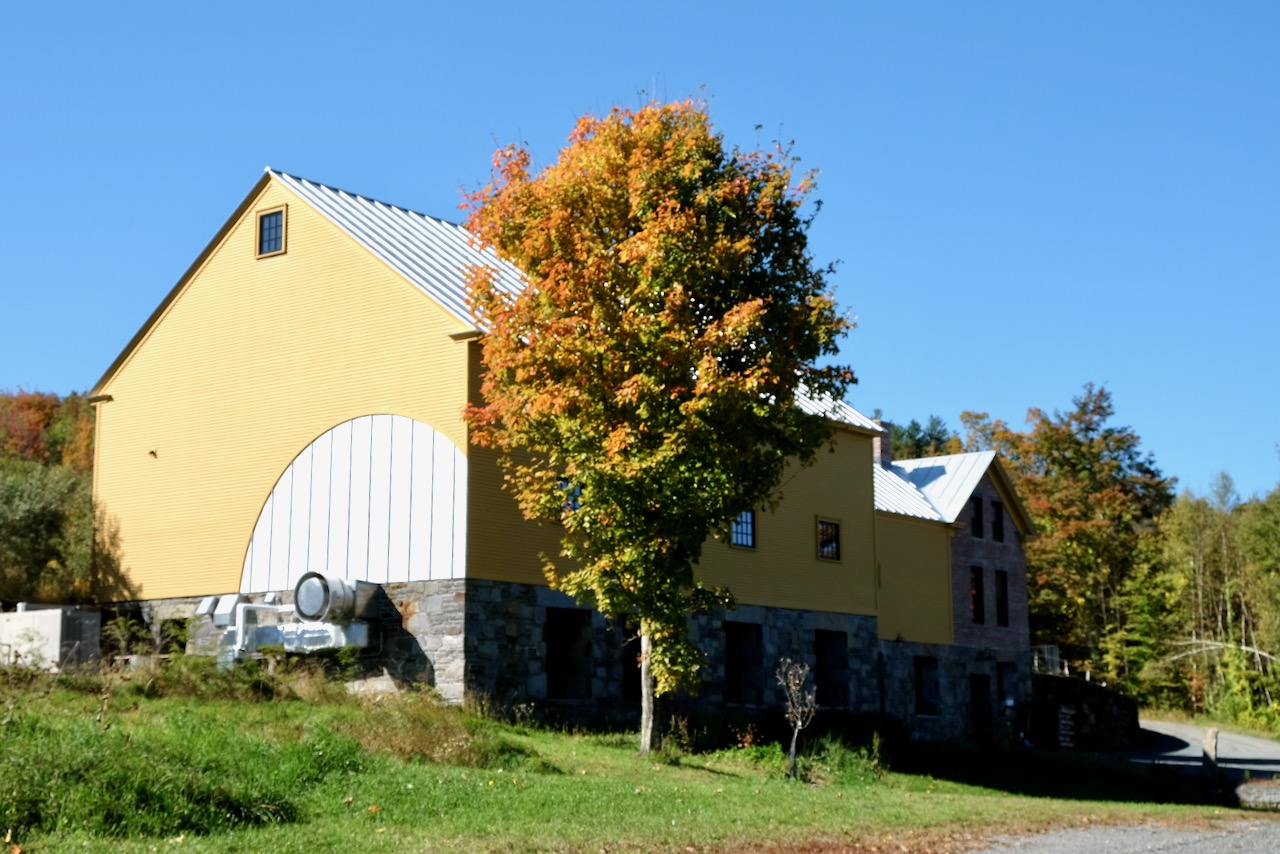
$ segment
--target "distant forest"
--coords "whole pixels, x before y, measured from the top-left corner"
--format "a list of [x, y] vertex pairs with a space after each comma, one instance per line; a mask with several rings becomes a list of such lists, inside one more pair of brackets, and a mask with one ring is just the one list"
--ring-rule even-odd
[[1113, 425], [1114, 408], [1109, 390], [1089, 384], [1066, 410], [1029, 409], [1026, 430], [1019, 431], [981, 411], [961, 414], [961, 432], [952, 432], [938, 416], [893, 427], [892, 446], [895, 459], [984, 450], [997, 451], [1038, 531], [1027, 543], [1032, 644], [1056, 644], [1072, 669], [1126, 691], [1145, 705], [1201, 712], [1264, 728], [1280, 728], [1280, 684], [1276, 664], [1280, 641], [1280, 486], [1265, 497], [1241, 501], [1228, 474], [1220, 473], [1207, 497], [1188, 490], [1175, 495], [1173, 479], [1165, 477], [1132, 428]]

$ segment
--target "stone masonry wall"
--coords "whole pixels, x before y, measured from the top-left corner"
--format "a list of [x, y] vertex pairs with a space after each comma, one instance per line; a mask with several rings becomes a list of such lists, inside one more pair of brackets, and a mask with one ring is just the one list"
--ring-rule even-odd
[[[581, 608], [567, 596], [544, 586], [465, 579], [381, 585], [373, 604], [373, 642], [365, 660], [400, 681], [431, 684], [448, 703], [483, 697], [502, 708], [530, 704], [570, 721], [630, 723], [638, 716], [638, 700], [634, 692], [636, 642], [596, 611]], [[780, 659], [788, 657], [818, 671], [817, 631], [843, 633], [846, 646], [846, 703], [826, 707], [859, 714], [888, 714], [903, 722], [916, 738], [961, 739], [975, 735], [974, 702], [982, 702], [991, 720], [991, 736], [1022, 730], [1021, 717], [1030, 698], [1029, 653], [977, 647], [880, 641], [874, 617], [743, 605], [730, 612], [719, 611], [692, 618], [689, 631], [706, 655], [699, 695], [679, 698], [680, 706], [716, 716], [739, 714], [748, 718], [786, 703], [774, 676]], [[573, 699], [548, 697], [548, 609], [583, 612], [582, 631], [590, 637], [574, 667], [590, 676], [586, 696]], [[760, 700], [747, 702], [725, 697], [726, 669], [742, 664], [727, 661], [727, 623], [736, 623], [742, 635], [760, 639], [752, 674]], [[917, 707], [916, 658], [937, 660], [938, 713], [921, 715]], [[198, 599], [145, 602], [145, 616], [159, 620], [191, 616]], [[974, 697], [986, 685], [986, 699]]]
[[[1030, 646], [1027, 604], [1027, 573], [1025, 556], [1017, 529], [989, 475], [985, 475], [973, 493], [983, 501], [983, 536], [975, 537], [971, 531], [972, 504], [967, 505], [956, 521], [962, 526], [952, 537], [952, 594], [955, 644], [1002, 650], [1025, 650]], [[985, 619], [981, 625], [973, 621], [970, 581], [970, 567], [981, 567], [984, 587]], [[998, 569], [1008, 573], [1008, 626], [997, 625], [995, 573]], [[1004, 542], [993, 540], [993, 501], [1002, 502]]]
[[[1031, 694], [1031, 670], [1029, 653], [1000, 653], [989, 650], [962, 646], [883, 641], [880, 665], [883, 674], [884, 696], [883, 712], [903, 722], [915, 738], [926, 740], [961, 740], [975, 737], [996, 739], [1011, 738], [1028, 729], [1027, 717]], [[937, 714], [922, 714], [917, 707], [916, 658], [931, 658], [937, 661]], [[972, 680], [974, 676], [986, 678], [985, 708], [975, 711]], [[990, 732], [981, 732], [981, 723], [975, 720], [975, 712], [988, 718]], [[999, 690], [1002, 681], [1000, 664], [1005, 664], [1003, 692]]]

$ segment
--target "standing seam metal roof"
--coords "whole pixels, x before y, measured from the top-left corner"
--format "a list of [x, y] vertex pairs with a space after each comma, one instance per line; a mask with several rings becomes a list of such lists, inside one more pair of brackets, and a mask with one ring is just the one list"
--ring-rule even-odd
[[916, 487], [897, 473], [878, 464], [873, 463], [875, 509], [882, 511], [935, 521], [945, 521], [942, 515]]
[[525, 287], [520, 272], [491, 250], [481, 250], [472, 244], [470, 235], [462, 226], [274, 170], [268, 169], [269, 174], [282, 182], [367, 249], [437, 301], [463, 323], [473, 325], [466, 298], [466, 274], [470, 267], [487, 266], [495, 271], [498, 286], [509, 293], [517, 293]]
[[944, 521], [951, 523], [956, 521], [981, 479], [986, 473], [995, 458], [994, 450], [918, 459], [897, 461], [893, 462], [893, 472], [919, 491], [940, 514]]
[[[517, 268], [499, 258], [493, 249], [477, 249], [465, 227], [268, 168], [267, 173], [284, 184], [368, 250], [433, 298], [461, 322], [475, 327], [467, 303], [467, 270], [476, 266], [486, 266], [495, 271], [498, 288], [515, 295], [525, 288], [523, 276]], [[878, 432], [880, 427], [844, 401], [824, 396], [815, 398], [802, 389], [797, 394], [795, 403], [802, 411]]]

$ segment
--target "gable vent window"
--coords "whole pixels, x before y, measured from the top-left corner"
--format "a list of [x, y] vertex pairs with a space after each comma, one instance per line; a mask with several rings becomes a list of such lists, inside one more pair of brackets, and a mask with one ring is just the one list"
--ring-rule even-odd
[[259, 213], [257, 217], [257, 257], [261, 258], [284, 253], [286, 247], [285, 238], [285, 208], [281, 207]]
[[1004, 515], [1002, 503], [998, 501], [991, 501], [992, 515], [992, 532], [991, 537], [994, 542], [1004, 542]]

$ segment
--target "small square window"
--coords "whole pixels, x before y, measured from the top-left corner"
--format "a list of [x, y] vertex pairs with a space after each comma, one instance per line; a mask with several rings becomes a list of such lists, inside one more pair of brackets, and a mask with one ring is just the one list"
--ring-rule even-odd
[[285, 208], [281, 207], [276, 209], [260, 212], [257, 217], [257, 257], [265, 257], [284, 253], [286, 247], [285, 240]]
[[756, 549], [756, 518], [754, 510], [749, 509], [740, 513], [731, 524], [730, 539], [731, 545], [741, 548]]
[[841, 560], [840, 523], [836, 521], [827, 519], [817, 519], [817, 554], [820, 559], [829, 560]]

